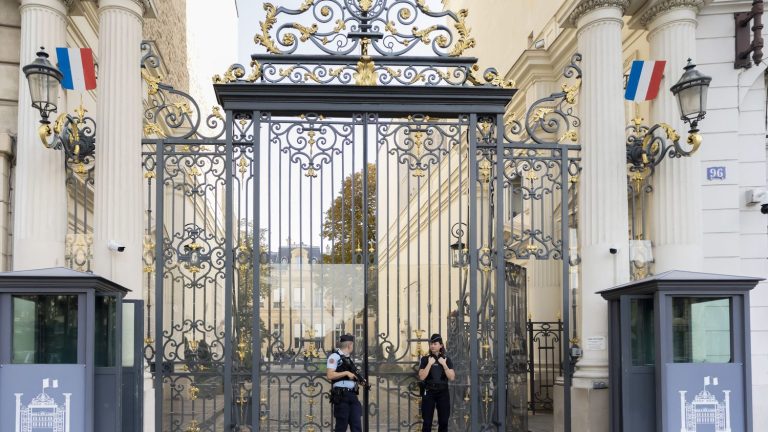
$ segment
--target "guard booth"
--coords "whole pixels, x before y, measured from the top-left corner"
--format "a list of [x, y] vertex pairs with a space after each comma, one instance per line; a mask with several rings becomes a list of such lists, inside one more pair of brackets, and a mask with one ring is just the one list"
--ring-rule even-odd
[[751, 397], [749, 307], [749, 292], [763, 279], [681, 271], [670, 271], [649, 278], [622, 285], [599, 293], [609, 302], [610, 336], [611, 432], [702, 432], [752, 432]]
[[[136, 356], [133, 348], [135, 339], [140, 339], [141, 332], [136, 333], [135, 321], [141, 322], [140, 304], [123, 302], [127, 289], [101, 277], [64, 268], [0, 273], [0, 431], [19, 432], [115, 432], [140, 430], [140, 418], [135, 410], [140, 408], [141, 356]], [[125, 326], [129, 334], [126, 338], [128, 349], [123, 348], [124, 317], [129, 320]], [[132, 379], [123, 385], [124, 376]]]

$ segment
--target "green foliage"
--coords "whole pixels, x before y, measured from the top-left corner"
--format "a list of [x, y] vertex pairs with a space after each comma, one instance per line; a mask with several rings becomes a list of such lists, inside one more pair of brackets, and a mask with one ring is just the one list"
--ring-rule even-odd
[[[367, 191], [367, 202], [363, 203], [363, 175], [362, 170], [347, 176], [342, 182], [342, 187], [339, 195], [332, 202], [326, 213], [326, 218], [321, 231], [321, 236], [331, 241], [332, 246], [329, 254], [324, 255], [324, 263], [347, 264], [358, 264], [356, 257], [357, 252], [375, 246], [376, 236], [377, 191], [376, 176], [376, 164], [368, 164]], [[363, 219], [367, 217], [368, 225], [367, 239], [363, 240]]]

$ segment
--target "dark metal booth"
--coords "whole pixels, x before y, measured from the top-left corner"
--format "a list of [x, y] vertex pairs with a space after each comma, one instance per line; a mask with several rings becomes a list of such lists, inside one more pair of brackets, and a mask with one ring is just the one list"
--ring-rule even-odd
[[616, 287], [599, 293], [609, 302], [610, 335], [611, 431], [638, 432], [656, 431], [665, 432], [694, 432], [703, 430], [721, 432], [752, 431], [751, 410], [751, 384], [749, 310], [749, 292], [762, 279], [681, 271], [669, 271], [655, 276]]
[[[46, 269], [0, 273], [0, 430], [17, 432], [50, 431], [118, 432], [140, 430], [140, 378], [136, 373], [141, 363], [141, 356], [122, 352], [124, 305], [129, 316], [140, 317], [142, 312], [132, 304], [124, 303], [123, 298], [129, 290], [101, 277], [64, 268]], [[131, 376], [127, 386], [123, 386], [123, 378]], [[129, 412], [121, 412], [127, 407]]]

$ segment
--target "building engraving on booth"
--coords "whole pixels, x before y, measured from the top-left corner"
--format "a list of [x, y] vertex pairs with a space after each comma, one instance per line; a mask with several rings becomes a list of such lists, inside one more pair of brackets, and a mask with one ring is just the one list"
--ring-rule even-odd
[[22, 402], [23, 393], [14, 393], [15, 399], [15, 432], [31, 432], [35, 431], [70, 432], [70, 407], [71, 393], [60, 393], [63, 397], [63, 402], [56, 399], [51, 395], [46, 393], [46, 389], [58, 389], [58, 380], [46, 378], [42, 380], [42, 392], [30, 400], [29, 404], [23, 405]]
[[730, 398], [731, 390], [722, 390], [723, 396], [722, 402], [716, 395], [708, 391], [707, 386], [718, 386], [719, 382], [718, 377], [705, 376], [704, 379], [704, 385], [702, 390], [694, 397], [692, 401], [688, 401], [686, 395], [688, 392], [684, 390], [679, 390], [680, 398], [681, 424], [680, 432], [697, 432], [699, 426], [714, 426], [716, 432], [731, 432]]

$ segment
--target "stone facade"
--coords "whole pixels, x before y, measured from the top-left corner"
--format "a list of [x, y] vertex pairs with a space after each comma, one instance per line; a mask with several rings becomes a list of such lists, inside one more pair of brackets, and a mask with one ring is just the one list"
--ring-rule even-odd
[[181, 90], [189, 90], [189, 75], [187, 55], [187, 0], [164, 0], [155, 3], [157, 14], [156, 19], [144, 19], [143, 36], [145, 40], [154, 40], [165, 67], [169, 72], [163, 81]]

